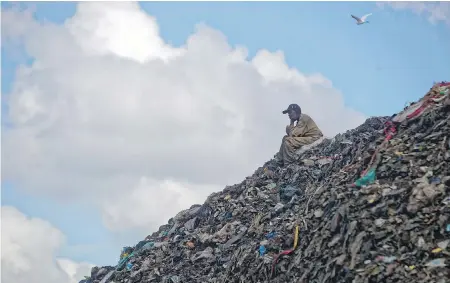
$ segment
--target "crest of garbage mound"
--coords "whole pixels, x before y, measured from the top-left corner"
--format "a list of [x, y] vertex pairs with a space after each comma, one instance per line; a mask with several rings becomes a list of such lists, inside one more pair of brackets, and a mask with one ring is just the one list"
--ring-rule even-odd
[[211, 194], [203, 205], [193, 205], [190, 209], [182, 211], [134, 247], [125, 247], [120, 255], [120, 260], [115, 267], [94, 267], [90, 276], [79, 283], [132, 283], [163, 282], [167, 283], [286, 282], [312, 283], [347, 282], [449, 282], [450, 270], [450, 136], [450, 82], [436, 83], [423, 98], [392, 117], [372, 117], [357, 128], [338, 135], [332, 139], [323, 139], [297, 152], [298, 162], [285, 168], [278, 168], [272, 159], [240, 184], [226, 187], [223, 191]]

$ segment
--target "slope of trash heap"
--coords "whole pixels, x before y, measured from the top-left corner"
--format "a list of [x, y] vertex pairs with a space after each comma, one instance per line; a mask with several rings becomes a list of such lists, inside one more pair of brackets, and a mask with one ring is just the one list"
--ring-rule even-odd
[[135, 246], [124, 248], [117, 267], [92, 268], [91, 276], [79, 283], [110, 282], [165, 282], [169, 283], [208, 282], [431, 282], [445, 283], [450, 277], [450, 172], [449, 168], [450, 160], [450, 83], [438, 83], [419, 101], [412, 104], [395, 116], [369, 118], [364, 124], [332, 139], [325, 139], [316, 145], [298, 152], [298, 163], [279, 169], [272, 159], [240, 184], [227, 187], [221, 192], [211, 194], [203, 205], [195, 205], [170, 219], [167, 224]]

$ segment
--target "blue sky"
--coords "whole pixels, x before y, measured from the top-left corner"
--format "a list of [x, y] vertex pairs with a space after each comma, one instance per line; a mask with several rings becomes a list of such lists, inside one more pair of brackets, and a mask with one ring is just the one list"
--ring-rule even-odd
[[[271, 51], [282, 50], [289, 65], [307, 73], [320, 73], [332, 81], [334, 86], [343, 93], [346, 104], [368, 116], [379, 115], [390, 115], [402, 109], [406, 102], [415, 100], [420, 97], [430, 88], [433, 81], [448, 80], [450, 76], [450, 29], [443, 21], [432, 25], [426, 18], [407, 10], [380, 9], [372, 2], [315, 2], [256, 3], [246, 2], [203, 2], [161, 3], [141, 3], [142, 8], [157, 18], [162, 36], [166, 41], [177, 46], [183, 44], [198, 23], [204, 23], [223, 32], [231, 44], [247, 46], [252, 57], [261, 47]], [[85, 260], [99, 264], [114, 264], [120, 251], [116, 246], [138, 240], [128, 235], [113, 235], [103, 226], [98, 212], [87, 204], [61, 204], [54, 200], [20, 192], [11, 184], [2, 183], [2, 205], [12, 205], [29, 215], [46, 219], [67, 234], [69, 246], [62, 250], [62, 256], [68, 256], [75, 260]], [[64, 2], [44, 3], [21, 3], [22, 6], [35, 5], [36, 9], [35, 17], [41, 21], [47, 20], [61, 24], [75, 13], [75, 3]], [[2, 99], [11, 88], [16, 67], [25, 61], [12, 56], [2, 48]], [[362, 15], [373, 12], [370, 24], [357, 26], [349, 14]], [[3, 2], [2, 9], [11, 5]], [[2, 115], [6, 115], [7, 109], [3, 107]]]

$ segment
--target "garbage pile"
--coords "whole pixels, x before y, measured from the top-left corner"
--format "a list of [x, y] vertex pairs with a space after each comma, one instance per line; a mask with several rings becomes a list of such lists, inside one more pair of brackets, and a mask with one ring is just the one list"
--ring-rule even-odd
[[331, 139], [324, 139], [317, 145], [298, 151], [298, 163], [279, 169], [274, 160], [268, 162], [240, 184], [226, 187], [223, 191], [210, 195], [203, 205], [195, 205], [181, 212], [135, 246], [124, 248], [117, 267], [93, 268], [91, 276], [80, 283], [134, 282], [197, 283], [284, 282], [316, 283], [343, 282], [449, 282], [450, 269], [450, 83], [438, 83], [419, 101], [410, 105], [394, 116], [369, 118], [363, 125]]

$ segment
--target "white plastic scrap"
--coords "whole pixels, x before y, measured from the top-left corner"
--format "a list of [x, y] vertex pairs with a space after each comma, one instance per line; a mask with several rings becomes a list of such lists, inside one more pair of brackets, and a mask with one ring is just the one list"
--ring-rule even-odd
[[99, 283], [104, 283], [108, 282], [109, 278], [113, 275], [114, 271], [115, 270], [111, 270]]

